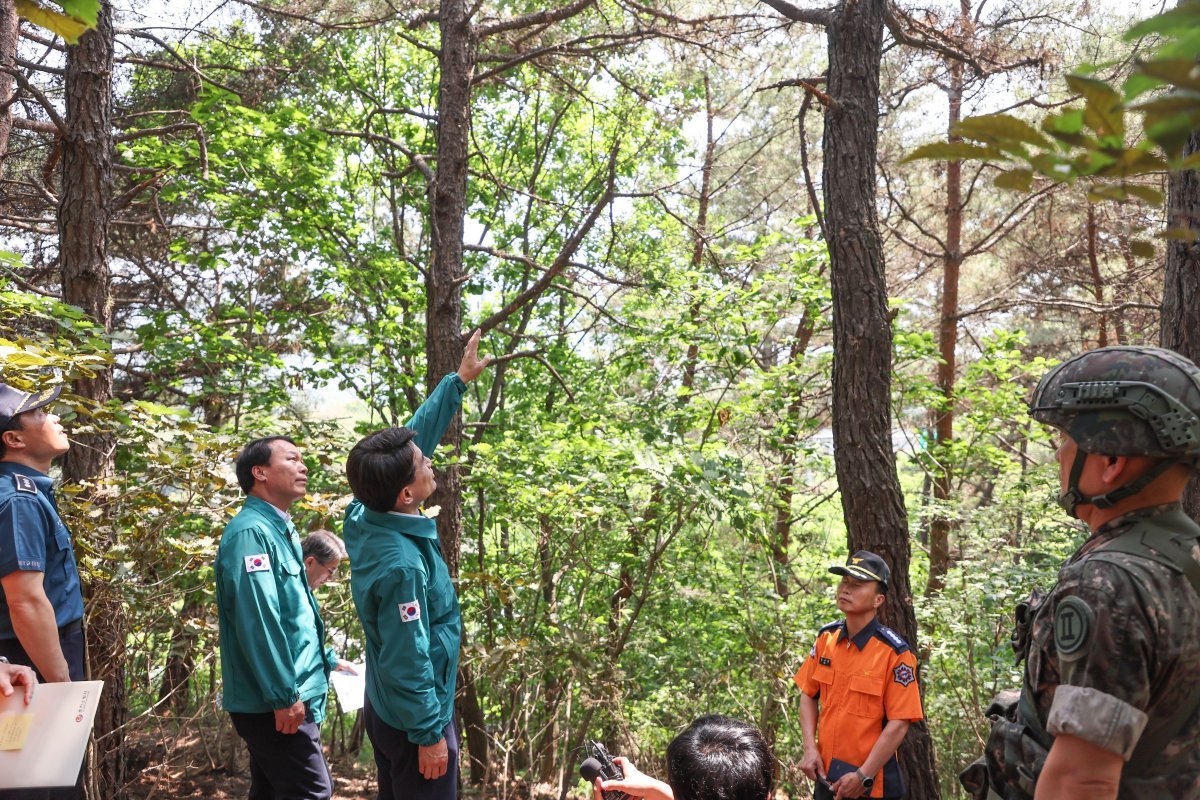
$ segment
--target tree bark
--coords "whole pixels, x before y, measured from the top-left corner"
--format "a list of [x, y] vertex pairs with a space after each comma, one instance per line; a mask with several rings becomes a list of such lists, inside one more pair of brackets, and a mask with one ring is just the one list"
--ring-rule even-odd
[[[946, 238], [943, 256], [943, 274], [939, 331], [940, 362], [937, 369], [937, 379], [940, 407], [935, 413], [934, 438], [935, 445], [931, 481], [935, 510], [930, 526], [930, 561], [926, 594], [940, 592], [944, 587], [950, 560], [949, 536], [953, 526], [944, 509], [951, 496], [953, 476], [949, 452], [954, 436], [959, 287], [963, 259], [961, 246], [963, 215], [962, 190], [962, 161], [956, 160], [946, 164]], [[961, 62], [949, 62], [950, 81], [947, 89], [949, 117], [949, 142], [962, 142], [961, 137], [956, 135], [955, 128], [960, 121], [964, 80], [964, 68]]]
[[[1172, 239], [1167, 241], [1160, 334], [1160, 344], [1176, 351], [1200, 364], [1200, 239], [1189, 241]], [[1168, 227], [1187, 229], [1200, 235], [1200, 172], [1193, 170], [1170, 173], [1168, 184]], [[1185, 494], [1184, 507], [1191, 517], [1200, 520], [1200, 479], [1193, 477]], [[1184, 151], [1184, 157], [1200, 151], [1200, 130], [1194, 130]]]
[[[430, 216], [433, 250], [426, 283], [426, 351], [428, 355], [427, 389], [430, 393], [444, 375], [456, 370], [463, 354], [461, 289], [463, 273], [463, 240], [468, 171], [471, 88], [476, 56], [476, 37], [465, 0], [441, 0], [439, 17], [441, 37], [437, 132], [436, 136], [437, 168], [430, 190]], [[431, 504], [440, 506], [438, 529], [442, 550], [452, 576], [458, 576], [462, 527], [462, 476], [457, 461], [461, 453], [462, 433], [461, 416], [456, 416], [442, 442], [442, 471]], [[475, 683], [467, 666], [460, 668], [461, 699], [459, 711], [468, 745], [471, 781], [481, 783], [488, 757], [488, 745]]]
[[[113, 35], [110, 4], [101, 5], [97, 26], [83, 35], [77, 45], [68, 47], [65, 82], [66, 134], [63, 141], [62, 186], [57, 216], [64, 301], [81, 308], [107, 331], [111, 331], [113, 302], [107, 252], [112, 199], [112, 91]], [[111, 580], [85, 575], [89, 669], [90, 678], [106, 682], [96, 717], [92, 767], [88, 782], [89, 795], [97, 800], [124, 797], [124, 726], [128, 714], [124, 668], [125, 656], [125, 616], [120, 592]], [[99, 414], [90, 432], [76, 431], [71, 451], [63, 464], [65, 482], [93, 482], [82, 499], [94, 503], [103, 503], [103, 482], [113, 474], [115, 437]], [[113, 398], [111, 371], [101, 371], [91, 378], [77, 379], [73, 390], [100, 408]], [[92, 546], [96, 552], [106, 552], [118, 543], [116, 530], [99, 525]]]
[[[850, 550], [868, 549], [886, 558], [893, 578], [881, 618], [917, 650], [916, 623], [908, 574], [911, 555], [906, 513], [893, 454], [890, 405], [892, 332], [875, 201], [880, 66], [886, 0], [842, 0], [826, 26], [829, 52], [828, 91], [832, 104], [825, 118], [823, 182], [832, 279], [834, 349], [832, 415], [835, 462]], [[911, 797], [941, 798], [929, 729], [923, 724], [913, 725], [901, 750], [900, 762]]]
[[[1094, 204], [1089, 203], [1087, 209], [1087, 221], [1086, 225], [1088, 262], [1094, 298], [1098, 306], [1103, 307], [1104, 303], [1104, 287], [1103, 278], [1100, 271], [1097, 247], [1098, 226], [1096, 221]], [[1106, 312], [1100, 311], [1098, 315], [1098, 347], [1108, 347], [1107, 318]]]
[[0, 177], [3, 177], [5, 164], [9, 151], [9, 140], [13, 124], [13, 102], [15, 91], [15, 78], [6, 71], [16, 67], [16, 56], [19, 31], [19, 19], [14, 4], [9, 0], [3, 0], [0, 4]]

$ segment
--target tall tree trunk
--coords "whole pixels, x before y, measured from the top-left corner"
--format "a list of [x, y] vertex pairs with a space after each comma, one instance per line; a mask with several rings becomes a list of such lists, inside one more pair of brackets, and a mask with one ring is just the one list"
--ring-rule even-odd
[[3, 0], [0, 4], [0, 178], [4, 173], [4, 169], [9, 151], [9, 140], [13, 124], [13, 111], [12, 107], [15, 94], [15, 79], [7, 70], [16, 68], [16, 57], [19, 32], [19, 18], [12, 0]]
[[[1095, 216], [1095, 205], [1088, 202], [1086, 227], [1087, 243], [1087, 252], [1094, 299], [1098, 305], [1103, 306], [1104, 302], [1104, 287], [1103, 278], [1100, 271], [1097, 247], [1098, 227]], [[1098, 347], [1108, 347], [1107, 315], [1101, 310], [1098, 315]]]
[[[887, 560], [894, 574], [882, 619], [917, 649], [917, 632], [908, 573], [911, 556], [906, 514], [893, 452], [890, 406], [892, 334], [875, 201], [880, 65], [886, 0], [842, 0], [827, 26], [829, 58], [828, 91], [832, 104], [825, 121], [823, 181], [832, 278], [834, 350], [832, 419], [836, 470], [851, 551], [864, 548], [878, 553]], [[899, 760], [912, 797], [941, 798], [928, 728], [922, 723], [911, 727]]]
[[[1177, 351], [1200, 364], [1200, 238], [1192, 241], [1167, 240], [1163, 301], [1160, 328], [1160, 341], [1163, 346]], [[1170, 173], [1168, 185], [1168, 223], [1170, 227], [1187, 229], [1200, 234], [1200, 171], [1194, 170]], [[1193, 477], [1184, 498], [1185, 509], [1193, 519], [1200, 519], [1200, 478]], [[1184, 157], [1200, 151], [1200, 130], [1193, 130], [1184, 152]]]
[[[926, 594], [940, 592], [944, 587], [950, 560], [949, 536], [953, 526], [944, 509], [951, 496], [953, 473], [949, 455], [954, 433], [959, 286], [963, 259], [961, 248], [963, 215], [962, 192], [962, 162], [958, 160], [946, 163], [946, 230], [939, 330], [940, 362], [937, 369], [937, 382], [940, 408], [935, 412], [934, 439], [935, 445], [931, 481], [935, 509], [929, 532], [930, 560]], [[948, 66], [951, 80], [947, 89], [949, 117], [949, 141], [962, 142], [961, 137], [956, 135], [955, 128], [960, 121], [964, 80], [964, 67], [961, 62], [951, 61]]]
[[[433, 253], [427, 280], [426, 351], [428, 355], [427, 389], [431, 391], [445, 374], [456, 370], [463, 354], [461, 289], [463, 273], [463, 235], [466, 206], [469, 147], [471, 87], [476, 55], [475, 36], [466, 0], [441, 0], [439, 17], [441, 37], [437, 135], [437, 170], [430, 192]], [[459, 466], [448, 461], [458, 458], [462, 440], [461, 418], [457, 415], [443, 440], [444, 466], [432, 503], [440, 506], [438, 529], [443, 553], [453, 577], [458, 574], [462, 525], [462, 480]], [[468, 667], [460, 668], [459, 682], [463, 698], [459, 710], [468, 744], [471, 781], [482, 781], [489, 750], [477, 690]]]
[[[106, 1], [101, 8], [96, 28], [84, 34], [77, 45], [68, 48], [65, 82], [66, 134], [63, 141], [62, 192], [57, 216], [64, 301], [82, 308], [107, 331], [111, 331], [112, 301], [107, 249], [112, 197], [112, 91], [113, 35], [110, 6]], [[87, 623], [90, 678], [106, 683], [96, 716], [92, 771], [88, 783], [91, 798], [107, 800], [124, 797], [124, 725], [128, 714], [124, 668], [125, 656], [125, 614], [119, 589], [110, 579], [86, 578], [88, 613]], [[101, 420], [93, 433], [75, 433], [75, 441], [64, 466], [64, 479], [69, 482], [103, 481], [113, 475], [115, 438]], [[76, 380], [74, 391], [100, 406], [112, 399], [112, 372], [100, 371], [95, 377]], [[117, 531], [98, 526], [99, 539], [91, 543], [94, 551], [105, 552], [116, 546]], [[101, 488], [84, 498], [102, 503]]]

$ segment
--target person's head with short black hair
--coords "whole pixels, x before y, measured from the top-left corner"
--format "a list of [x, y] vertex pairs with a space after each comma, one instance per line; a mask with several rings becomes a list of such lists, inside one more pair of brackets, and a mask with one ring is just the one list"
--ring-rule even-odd
[[255, 477], [252, 469], [257, 466], [265, 466], [270, 464], [272, 455], [271, 442], [280, 441], [295, 445], [291, 438], [281, 435], [274, 435], [253, 440], [245, 445], [235, 461], [235, 470], [238, 482], [245, 494], [250, 495], [255, 485]]
[[403, 427], [391, 427], [369, 434], [356, 444], [347, 458], [346, 469], [348, 481], [356, 499], [369, 509], [380, 513], [395, 510], [400, 493], [413, 482], [417, 471], [419, 449], [414, 442], [415, 430]]
[[769, 800], [773, 787], [773, 762], [768, 745], [757, 727], [739, 720], [716, 714], [700, 717], [672, 740], [667, 749], [667, 780], [676, 800]]

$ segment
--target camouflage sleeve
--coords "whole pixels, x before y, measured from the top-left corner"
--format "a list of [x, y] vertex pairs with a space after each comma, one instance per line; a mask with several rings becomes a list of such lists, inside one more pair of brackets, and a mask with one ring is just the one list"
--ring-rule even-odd
[[1085, 565], [1077, 585], [1061, 587], [1054, 597], [1054, 644], [1061, 674], [1046, 725], [1051, 735], [1073, 735], [1128, 760], [1146, 725], [1155, 670], [1157, 631], [1153, 620], [1159, 617], [1154, 598], [1141, 591], [1127, 571], [1095, 558]]

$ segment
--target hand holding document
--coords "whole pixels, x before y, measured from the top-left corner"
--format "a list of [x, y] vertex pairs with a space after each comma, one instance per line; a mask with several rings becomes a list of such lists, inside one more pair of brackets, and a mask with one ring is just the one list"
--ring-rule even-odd
[[15, 691], [9, 696], [0, 696], [0, 789], [75, 786], [103, 685], [102, 681], [38, 684], [28, 705], [23, 691]]

